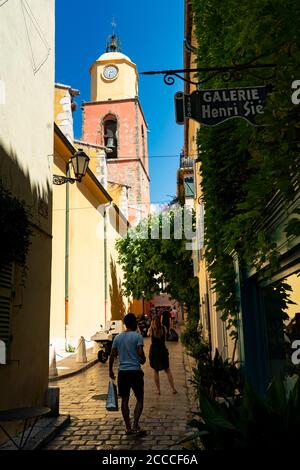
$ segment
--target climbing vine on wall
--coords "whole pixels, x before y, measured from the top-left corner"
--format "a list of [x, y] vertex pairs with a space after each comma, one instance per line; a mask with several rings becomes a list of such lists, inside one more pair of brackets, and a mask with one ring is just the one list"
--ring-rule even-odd
[[[269, 276], [276, 268], [278, 257], [276, 244], [263, 227], [266, 205], [274, 194], [280, 192], [286, 204], [293, 200], [299, 180], [300, 119], [300, 107], [291, 103], [291, 82], [300, 78], [300, 3], [293, 0], [254, 0], [250, 2], [209, 0], [192, 0], [196, 38], [199, 45], [197, 56], [197, 65], [211, 67], [231, 65], [235, 63], [244, 64], [251, 62], [277, 64], [273, 72], [273, 78], [269, 78], [270, 70], [259, 70], [259, 78], [244, 73], [241, 81], [231, 80], [227, 86], [218, 76], [201, 88], [213, 88], [236, 87], [268, 84], [272, 87], [268, 95], [264, 113], [257, 121], [258, 126], [253, 126], [241, 119], [233, 119], [214, 127], [202, 127], [197, 135], [204, 197], [206, 233], [206, 256], [211, 276], [218, 295], [217, 305], [233, 336], [236, 336], [237, 316], [238, 309], [233, 265], [231, 255], [233, 251], [237, 254], [241, 266], [254, 265], [259, 269], [264, 265], [269, 265], [264, 275]], [[288, 236], [300, 234], [299, 214], [296, 210], [294, 220], [285, 228]]]

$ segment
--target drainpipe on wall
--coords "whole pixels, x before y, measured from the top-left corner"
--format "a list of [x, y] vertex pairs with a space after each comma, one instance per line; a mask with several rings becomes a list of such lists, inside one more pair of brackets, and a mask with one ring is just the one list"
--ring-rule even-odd
[[104, 212], [103, 216], [104, 220], [104, 304], [105, 322], [105, 326], [106, 324], [107, 319], [108, 293], [108, 273], [107, 252], [107, 210], [111, 205], [110, 203], [104, 205]]
[[[67, 181], [66, 186], [66, 215], [65, 226], [66, 230], [65, 241], [65, 349], [67, 352], [68, 346], [68, 337], [69, 315], [69, 184]], [[67, 177], [70, 177], [70, 171], [68, 163], [67, 166], [67, 172], [66, 170]]]

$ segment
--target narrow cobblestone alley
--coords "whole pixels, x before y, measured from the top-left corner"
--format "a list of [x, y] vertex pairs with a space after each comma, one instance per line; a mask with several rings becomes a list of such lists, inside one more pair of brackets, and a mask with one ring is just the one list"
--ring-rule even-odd
[[[49, 450], [89, 450], [132, 449], [155, 450], [178, 449], [183, 448], [176, 443], [188, 429], [187, 425], [191, 406], [190, 367], [181, 343], [167, 343], [170, 354], [170, 364], [178, 394], [173, 395], [164, 372], [160, 373], [161, 381], [161, 396], [156, 393], [153, 376], [153, 372], [149, 365], [148, 354], [150, 339], [145, 337], [145, 350], [147, 357], [147, 361], [144, 367], [145, 379], [145, 404], [140, 424], [146, 429], [147, 435], [143, 437], [126, 436], [124, 432], [124, 425], [121, 412], [107, 412], [105, 406], [108, 381], [108, 364], [98, 364], [76, 376], [58, 381], [57, 385], [60, 389], [60, 412], [64, 414], [70, 414], [72, 418], [70, 426], [63, 431], [44, 449]], [[130, 397], [131, 413], [134, 407], [134, 398]], [[118, 370], [115, 364], [115, 373]]]

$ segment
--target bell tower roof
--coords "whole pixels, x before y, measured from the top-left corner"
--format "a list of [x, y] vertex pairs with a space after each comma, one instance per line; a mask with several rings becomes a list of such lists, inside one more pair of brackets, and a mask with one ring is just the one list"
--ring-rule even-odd
[[115, 31], [116, 26], [115, 19], [113, 18], [111, 23], [112, 27], [112, 34], [108, 36], [106, 46], [106, 52], [101, 55], [97, 60], [97, 62], [100, 61], [113, 61], [111, 62], [122, 60], [122, 59], [127, 61], [133, 64], [133, 63], [129, 57], [122, 53], [121, 46], [121, 42]]
[[113, 62], [113, 61], [117, 60], [124, 59], [127, 61], [132, 62], [130, 58], [124, 54], [119, 52], [107, 52], [103, 54], [96, 60], [99, 61], [104, 61], [108, 60]]

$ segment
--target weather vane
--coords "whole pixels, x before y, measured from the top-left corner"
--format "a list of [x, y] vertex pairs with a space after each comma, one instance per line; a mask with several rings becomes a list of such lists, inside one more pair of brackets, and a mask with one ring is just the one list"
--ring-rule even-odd
[[111, 24], [112, 26], [112, 34], [108, 36], [107, 40], [106, 51], [107, 52], [121, 52], [121, 45], [120, 40], [116, 34], [115, 32], [116, 26], [115, 18], [113, 16]]
[[113, 36], [115, 34], [115, 30], [116, 26], [115, 18], [113, 16], [111, 24], [112, 26], [113, 31], [112, 32]]

